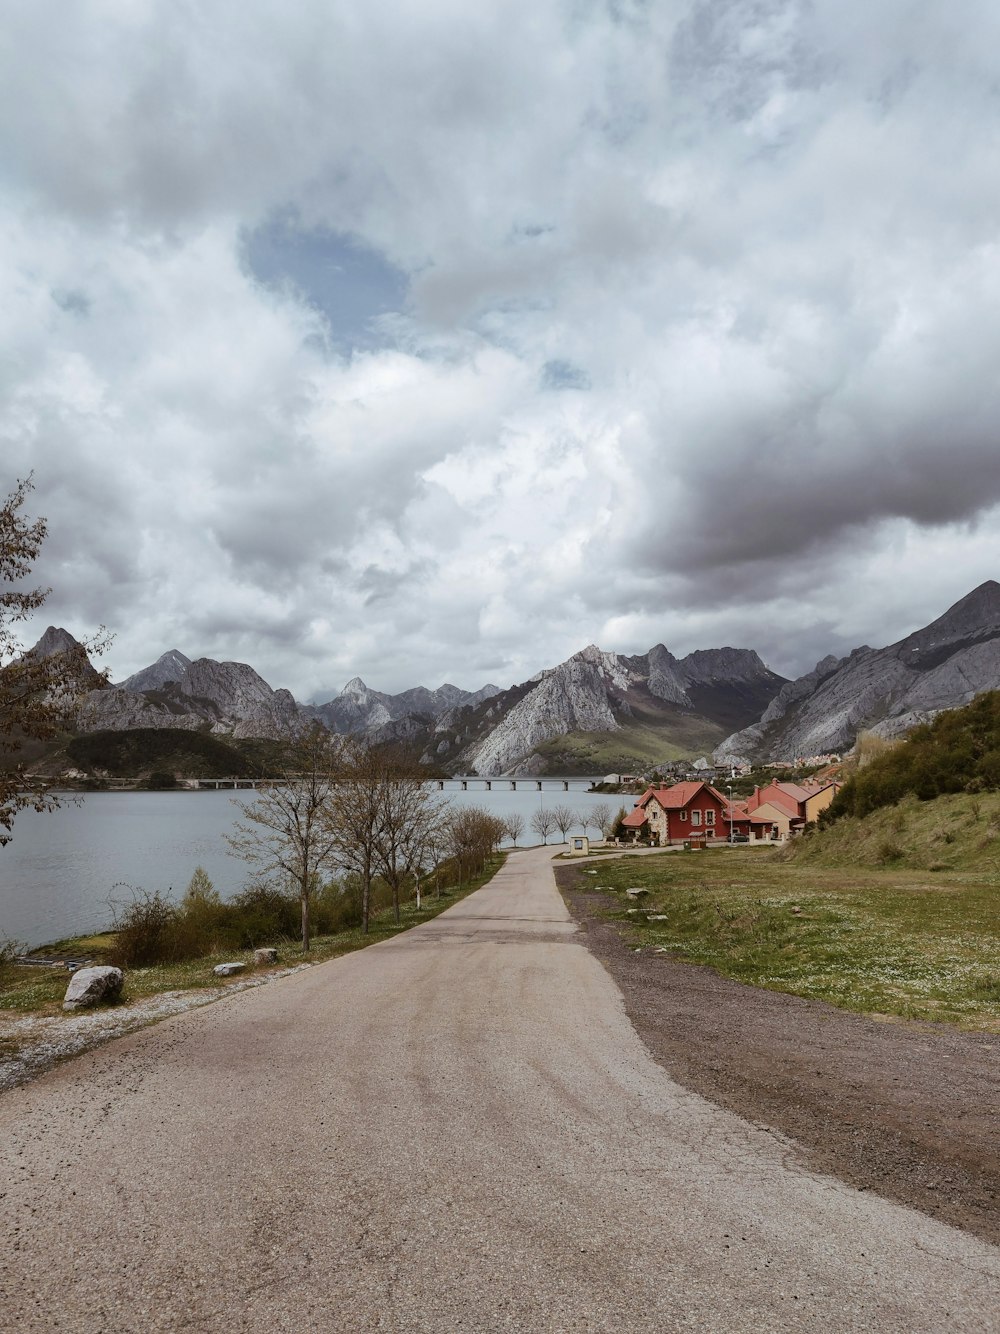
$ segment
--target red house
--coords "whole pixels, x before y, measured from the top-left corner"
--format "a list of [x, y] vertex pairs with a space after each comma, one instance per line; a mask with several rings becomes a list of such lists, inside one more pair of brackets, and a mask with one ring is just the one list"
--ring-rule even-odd
[[729, 805], [725, 796], [703, 781], [679, 783], [668, 787], [649, 788], [637, 802], [634, 809], [622, 822], [633, 839], [647, 833], [651, 842], [662, 846], [694, 838], [726, 840], [729, 833], [728, 821]]

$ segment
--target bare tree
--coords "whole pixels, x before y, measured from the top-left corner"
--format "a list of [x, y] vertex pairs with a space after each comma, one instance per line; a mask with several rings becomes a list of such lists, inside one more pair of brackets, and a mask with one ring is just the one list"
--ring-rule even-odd
[[400, 922], [400, 890], [405, 881], [417, 872], [433, 831], [442, 816], [443, 804], [432, 797], [426, 785], [426, 777], [412, 757], [399, 750], [381, 751], [376, 761], [381, 770], [381, 820], [373, 845], [377, 869], [392, 891], [395, 922]]
[[542, 838], [546, 844], [548, 836], [557, 828], [552, 812], [543, 807], [532, 815], [530, 822], [530, 828]]
[[615, 820], [611, 807], [608, 803], [602, 802], [591, 808], [587, 813], [587, 820], [600, 834], [602, 838], [607, 839], [611, 830], [614, 826]]
[[464, 882], [467, 875], [471, 876], [483, 871], [491, 855], [496, 852], [505, 834], [504, 822], [484, 809], [476, 807], [458, 807], [452, 809], [443, 825], [448, 854], [455, 861], [460, 887]]
[[577, 815], [572, 809], [563, 804], [554, 806], [551, 813], [555, 826], [560, 832], [565, 842], [569, 830], [577, 824]]
[[87, 653], [103, 653], [110, 639], [102, 632], [98, 638], [52, 652], [24, 651], [14, 626], [25, 621], [44, 604], [50, 589], [22, 587], [22, 581], [30, 575], [47, 533], [46, 519], [28, 520], [21, 512], [33, 484], [30, 476], [19, 482], [0, 508], [0, 828], [0, 846], [8, 843], [16, 812], [29, 806], [40, 812], [55, 809], [59, 803], [48, 782], [26, 770], [29, 756], [68, 725], [82, 690], [96, 688], [106, 683], [106, 675], [94, 670]]
[[254, 803], [234, 802], [244, 814], [226, 840], [235, 855], [266, 872], [280, 872], [298, 891], [301, 909], [301, 939], [304, 952], [310, 947], [310, 899], [322, 869], [335, 863], [338, 843], [324, 817], [338, 770], [338, 759], [334, 740], [320, 724], [314, 723], [303, 731], [288, 749], [287, 758], [276, 781], [259, 787]]
[[335, 847], [340, 865], [359, 876], [361, 892], [362, 931], [367, 935], [370, 926], [373, 879], [377, 872], [378, 844], [383, 819], [382, 765], [377, 751], [358, 739], [350, 738], [343, 742], [337, 778], [326, 803], [324, 822]]
[[516, 849], [519, 837], [523, 834], [525, 827], [525, 821], [523, 815], [516, 811], [508, 814], [504, 821], [505, 833], [512, 841]]

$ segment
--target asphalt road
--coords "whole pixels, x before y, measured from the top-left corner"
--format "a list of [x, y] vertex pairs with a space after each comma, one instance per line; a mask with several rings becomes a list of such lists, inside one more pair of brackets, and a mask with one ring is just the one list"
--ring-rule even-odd
[[554, 888], [545, 852], [517, 853], [490, 885], [427, 925], [375, 947], [162, 1023], [69, 1063], [0, 1099], [0, 1328], [21, 1331], [297, 1330], [478, 1331], [989, 1331], [1000, 1330], [1000, 1250], [918, 1214], [805, 1170], [792, 1143], [684, 1091], [654, 1063], [625, 1016], [619, 991], [581, 942]]

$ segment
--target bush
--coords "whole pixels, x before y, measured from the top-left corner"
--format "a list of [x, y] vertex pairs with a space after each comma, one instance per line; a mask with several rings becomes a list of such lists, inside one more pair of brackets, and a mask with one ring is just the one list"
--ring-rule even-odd
[[159, 893], [134, 890], [133, 902], [114, 917], [115, 943], [109, 954], [109, 963], [122, 968], [137, 968], [165, 962], [178, 962], [197, 957], [204, 952], [196, 934], [189, 923], [185, 923], [182, 911]]
[[298, 895], [288, 893], [268, 881], [257, 881], [246, 887], [228, 906], [237, 935], [239, 948], [250, 949], [274, 943], [277, 939], [296, 939], [301, 927], [301, 910]]

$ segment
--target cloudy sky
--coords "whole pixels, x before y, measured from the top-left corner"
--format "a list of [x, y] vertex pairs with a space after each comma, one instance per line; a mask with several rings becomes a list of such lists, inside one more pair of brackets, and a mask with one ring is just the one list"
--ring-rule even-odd
[[168, 650], [249, 661], [274, 685], [325, 698], [356, 673], [381, 689], [520, 680], [591, 642], [623, 652], [745, 644], [787, 676], [864, 642], [883, 645], [929, 620], [1000, 567], [1000, 9], [988, 0], [529, 0], [384, 0], [373, 6], [326, 0], [70, 0], [57, 6], [6, 0], [0, 46], [0, 465], [4, 489], [34, 470], [32, 509], [50, 521], [39, 577], [54, 589], [42, 618], [82, 634], [104, 622], [117, 638], [108, 659], [117, 680]]

